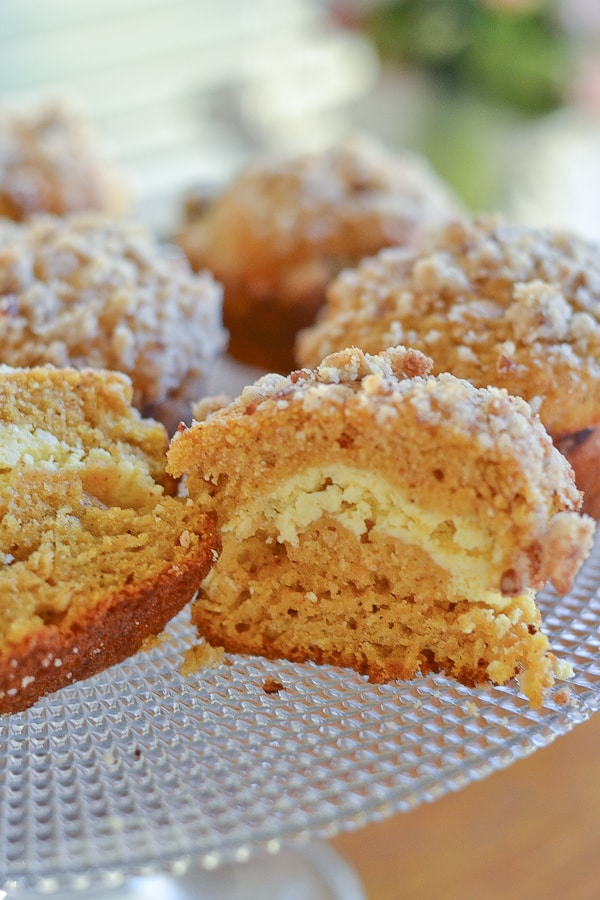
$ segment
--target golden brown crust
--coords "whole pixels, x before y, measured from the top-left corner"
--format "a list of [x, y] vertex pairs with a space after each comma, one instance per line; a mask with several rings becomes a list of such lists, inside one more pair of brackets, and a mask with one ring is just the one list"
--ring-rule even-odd
[[214, 562], [220, 543], [210, 519], [206, 518], [203, 532], [204, 542], [196, 546], [195, 554], [181, 563], [167, 567], [160, 575], [145, 579], [141, 571], [138, 583], [124, 585], [64, 627], [49, 625], [30, 634], [16, 647], [5, 648], [0, 654], [0, 714], [12, 713], [26, 709], [40, 698], [73, 682], [85, 679], [131, 656], [138, 651], [146, 638], [160, 633], [171, 618], [175, 616], [193, 596]]
[[329, 150], [285, 159], [266, 158], [247, 168], [212, 205], [187, 221], [176, 238], [197, 270], [208, 268], [225, 287], [224, 318], [230, 333], [230, 352], [244, 361], [274, 371], [289, 372], [293, 365], [293, 341], [298, 330], [311, 323], [323, 302], [326, 285], [338, 271], [385, 246], [410, 243], [424, 229], [459, 215], [460, 204], [424, 161], [409, 154], [395, 155], [365, 139], [356, 139]]

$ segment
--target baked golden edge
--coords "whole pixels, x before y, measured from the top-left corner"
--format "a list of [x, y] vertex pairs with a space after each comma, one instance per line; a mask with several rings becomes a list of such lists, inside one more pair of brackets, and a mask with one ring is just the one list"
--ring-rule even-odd
[[215, 529], [214, 516], [205, 516], [203, 539], [197, 546], [195, 555], [186, 560], [171, 564], [159, 576], [145, 579], [112, 592], [68, 627], [48, 626], [31, 633], [20, 644], [0, 652], [0, 714], [13, 713], [27, 709], [42, 697], [76, 681], [86, 679], [120, 662], [136, 653], [147, 638], [160, 633], [166, 625], [191, 599], [210, 570], [220, 549], [220, 539]]

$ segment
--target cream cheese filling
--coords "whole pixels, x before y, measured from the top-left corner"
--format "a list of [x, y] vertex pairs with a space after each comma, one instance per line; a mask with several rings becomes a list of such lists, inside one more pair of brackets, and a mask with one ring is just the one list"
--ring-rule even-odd
[[21, 462], [31, 465], [40, 465], [50, 468], [81, 463], [83, 456], [83, 448], [75, 448], [61, 441], [53, 434], [43, 429], [17, 425], [13, 423], [2, 423], [0, 427], [0, 470], [5, 470], [13, 468]]
[[[483, 529], [471, 520], [432, 507], [424, 508], [412, 500], [407, 493], [382, 476], [339, 463], [324, 467], [309, 467], [288, 478], [268, 495], [258, 495], [252, 503], [232, 516], [222, 529], [224, 536], [229, 533], [240, 543], [262, 528], [274, 531], [279, 542], [298, 546], [302, 532], [326, 513], [359, 538], [369, 531], [393, 538], [400, 543], [419, 545], [433, 561], [448, 573], [453, 592], [465, 600], [488, 605], [499, 611], [519, 605], [519, 598], [503, 596], [500, 591], [489, 590], [490, 568], [501, 567], [502, 552], [492, 532]], [[528, 604], [533, 602], [534, 591], [526, 591], [520, 599]]]
[[132, 452], [126, 457], [127, 445], [119, 445], [119, 457], [102, 447], [86, 447], [81, 443], [70, 444], [44, 429], [9, 423], [0, 423], [0, 506], [2, 493], [10, 483], [12, 471], [20, 467], [34, 467], [48, 472], [49, 482], [54, 478], [73, 476], [81, 479], [84, 491], [103, 505], [110, 506], [115, 505], [141, 509], [153, 499], [163, 495], [163, 488], [154, 482], [147, 468]]

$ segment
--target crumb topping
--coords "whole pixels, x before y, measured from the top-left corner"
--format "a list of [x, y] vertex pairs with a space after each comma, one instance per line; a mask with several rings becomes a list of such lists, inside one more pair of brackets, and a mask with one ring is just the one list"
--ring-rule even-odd
[[[314, 370], [302, 369], [285, 376], [270, 374], [245, 387], [238, 398], [225, 407], [211, 409], [206, 418], [250, 415], [292, 402], [300, 402], [307, 411], [324, 406], [328, 403], [343, 404], [348, 398], [356, 396], [361, 404], [376, 410], [381, 426], [385, 427], [387, 416], [391, 420], [388, 428], [393, 429], [394, 407], [408, 401], [416, 411], [422, 425], [438, 425], [446, 421], [484, 444], [500, 438], [508, 443], [520, 441], [526, 453], [528, 444], [537, 453], [540, 442], [550, 448], [550, 438], [527, 402], [498, 388], [478, 389], [466, 381], [448, 373], [432, 376], [432, 360], [419, 351], [399, 346], [374, 354], [368, 354], [355, 346], [329, 355]], [[210, 400], [205, 406], [210, 409]]]
[[[249, 165], [207, 213], [227, 216], [234, 211], [252, 221], [253, 232], [259, 240], [267, 242], [274, 257], [288, 257], [300, 240], [316, 247], [338, 239], [339, 234], [370, 219], [377, 224], [377, 243], [404, 243], [417, 230], [458, 214], [459, 205], [448, 187], [420, 157], [407, 153], [397, 156], [363, 136], [357, 136], [340, 145], [321, 152], [289, 157], [268, 156]], [[207, 214], [206, 208], [201, 208], [200, 220]], [[368, 235], [363, 235], [361, 241], [369, 243]]]
[[160, 402], [177, 392], [184, 380], [204, 374], [226, 342], [221, 322], [221, 289], [209, 274], [194, 275], [179, 248], [158, 245], [144, 228], [97, 213], [81, 213], [65, 218], [38, 216], [21, 225], [5, 220], [0, 225], [0, 360], [13, 366], [32, 366], [49, 363], [59, 366], [106, 368], [124, 372], [132, 378], [135, 404], [141, 408]]
[[497, 385], [528, 399], [537, 398], [541, 418], [551, 431], [561, 433], [597, 420], [600, 407], [600, 250], [594, 244], [576, 236], [481, 219], [470, 223], [455, 223], [425, 238], [418, 248], [386, 249], [353, 270], [345, 270], [330, 286], [327, 303], [317, 324], [301, 333], [297, 347], [298, 361], [305, 365], [315, 365], [328, 353], [352, 343], [372, 353], [399, 342], [431, 354], [437, 372], [448, 371], [479, 386]]

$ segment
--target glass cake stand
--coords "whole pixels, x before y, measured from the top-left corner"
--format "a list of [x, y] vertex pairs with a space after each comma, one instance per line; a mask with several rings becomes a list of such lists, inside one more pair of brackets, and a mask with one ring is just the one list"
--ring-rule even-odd
[[[560, 599], [549, 589], [538, 595], [546, 629], [557, 652], [574, 665], [575, 675], [567, 688], [558, 685], [541, 710], [533, 711], [515, 687], [468, 689], [441, 676], [419, 677], [409, 682], [374, 685], [347, 669], [228, 656], [222, 664], [183, 679], [179, 672], [183, 650], [195, 640], [187, 612], [178, 616], [159, 645], [91, 679], [51, 695], [26, 712], [1, 718], [0, 888], [10, 897], [88, 892], [90, 896], [186, 898], [306, 897], [361, 898], [360, 886], [320, 841], [454, 791], [533, 752], [588, 718], [600, 706], [600, 545], [598, 541], [569, 596]], [[298, 886], [308, 873], [314, 880], [329, 872], [329, 885], [308, 893], [249, 892], [254, 883], [293, 876]], [[145, 891], [148, 885], [163, 885], [160, 892]]]

